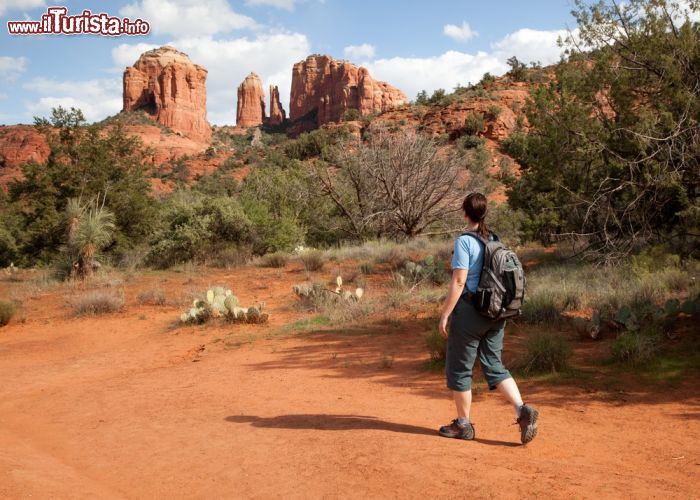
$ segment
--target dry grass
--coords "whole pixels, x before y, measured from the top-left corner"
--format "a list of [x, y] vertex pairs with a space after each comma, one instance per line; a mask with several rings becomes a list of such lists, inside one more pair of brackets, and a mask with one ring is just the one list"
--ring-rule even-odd
[[167, 299], [164, 291], [159, 289], [152, 289], [154, 290], [149, 290], [139, 293], [137, 297], [137, 302], [142, 305], [162, 306], [167, 304]]
[[71, 300], [73, 311], [76, 316], [87, 315], [95, 315], [104, 314], [121, 311], [124, 306], [124, 300], [123, 293], [116, 293], [111, 291], [97, 290], [91, 290], [76, 297]]

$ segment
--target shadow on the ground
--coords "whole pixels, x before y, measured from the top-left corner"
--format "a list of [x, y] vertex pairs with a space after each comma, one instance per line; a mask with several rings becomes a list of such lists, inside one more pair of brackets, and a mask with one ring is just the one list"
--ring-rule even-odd
[[226, 417], [224, 420], [235, 423], [249, 423], [253, 426], [267, 428], [302, 429], [331, 430], [350, 430], [354, 429], [373, 430], [382, 430], [394, 432], [435, 436], [437, 434], [436, 430], [418, 426], [384, 421], [371, 416], [355, 415], [311, 414], [290, 414], [267, 418], [250, 415], [234, 415]]
[[[378, 430], [401, 433], [424, 435], [439, 437], [437, 430], [408, 424], [390, 422], [378, 419], [372, 416], [335, 414], [288, 414], [268, 418], [250, 415], [233, 415], [225, 417], [226, 421], [234, 423], [249, 423], [255, 427], [268, 428], [324, 430]], [[511, 447], [521, 446], [517, 443], [477, 438], [474, 441], [480, 444]]]
[[[273, 359], [249, 365], [255, 370], [320, 370], [324, 373], [320, 376], [333, 379], [370, 378], [380, 383], [403, 388], [415, 395], [437, 399], [449, 399], [449, 393], [445, 386], [443, 370], [428, 370], [429, 356], [425, 344], [425, 334], [435, 326], [432, 321], [405, 319], [400, 321], [368, 323], [305, 332], [295, 337], [301, 341], [278, 349]], [[683, 401], [694, 409], [700, 406], [700, 393], [691, 375], [673, 387], [663, 384], [651, 384], [633, 376], [599, 366], [592, 365], [577, 371], [582, 376], [558, 376], [548, 380], [516, 377], [527, 399], [540, 404], [556, 406], [593, 401], [614, 405], [639, 404], [651, 405]], [[514, 362], [524, 351], [524, 342], [534, 328], [513, 323], [507, 329], [504, 356], [505, 365], [513, 368]], [[605, 346], [591, 342], [574, 342], [578, 357], [588, 360], [599, 356]], [[485, 391], [482, 372], [476, 363], [474, 377], [477, 399], [480, 391]]]

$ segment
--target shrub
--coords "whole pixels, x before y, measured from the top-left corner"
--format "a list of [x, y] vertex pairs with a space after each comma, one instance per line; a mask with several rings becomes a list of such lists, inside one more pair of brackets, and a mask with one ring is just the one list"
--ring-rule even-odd
[[165, 293], [161, 290], [148, 290], [138, 294], [137, 299], [138, 303], [144, 305], [154, 305], [161, 306], [166, 304], [166, 298]]
[[476, 135], [484, 131], [485, 126], [483, 117], [481, 113], [475, 112], [471, 112], [465, 120], [464, 128], [465, 132], [469, 135]]
[[654, 357], [656, 350], [658, 336], [656, 331], [653, 327], [643, 331], [625, 331], [616, 338], [611, 345], [611, 353], [614, 360], [620, 362], [632, 365], [639, 365], [648, 361]]
[[369, 275], [367, 274], [372, 274], [374, 270], [374, 265], [370, 262], [362, 262], [359, 267], [362, 274]]
[[482, 77], [482, 78], [478, 84], [485, 87], [491, 84], [495, 81], [495, 77], [488, 72], [486, 72]]
[[285, 267], [288, 261], [288, 255], [282, 252], [276, 252], [264, 255], [259, 263], [263, 267], [280, 268]]
[[555, 324], [560, 318], [560, 313], [556, 306], [555, 299], [553, 295], [549, 293], [537, 293], [526, 297], [522, 310], [522, 316], [525, 321], [529, 323], [546, 324]]
[[457, 146], [463, 149], [470, 149], [475, 148], [485, 143], [485, 139], [480, 137], [476, 135], [464, 135], [457, 140], [456, 143]]
[[124, 299], [122, 294], [116, 294], [112, 292], [97, 290], [88, 292], [76, 298], [73, 302], [73, 307], [75, 315], [98, 314], [103, 314], [120, 311], [124, 306]]
[[361, 118], [361, 114], [359, 110], [358, 109], [350, 108], [345, 111], [342, 116], [342, 121], [355, 121], [360, 119]]
[[320, 271], [323, 267], [325, 261], [324, 256], [322, 251], [316, 250], [312, 250], [301, 253], [299, 257], [303, 264], [306, 271], [312, 272], [313, 271]]
[[16, 311], [15, 305], [13, 303], [6, 301], [0, 301], [0, 326], [4, 326], [8, 324], [11, 319], [14, 315]]
[[523, 370], [527, 373], [557, 372], [564, 370], [568, 367], [568, 362], [573, 353], [570, 343], [561, 334], [540, 332], [533, 335], [528, 338], [525, 343], [526, 351], [525, 358], [522, 363]]
[[493, 104], [491, 105], [490, 105], [488, 109], [488, 113], [490, 117], [492, 120], [496, 120], [500, 114], [501, 112], [501, 108], [497, 105]]
[[447, 342], [440, 334], [437, 330], [432, 330], [425, 336], [425, 343], [429, 353], [431, 361], [435, 363], [441, 363], [445, 361]]

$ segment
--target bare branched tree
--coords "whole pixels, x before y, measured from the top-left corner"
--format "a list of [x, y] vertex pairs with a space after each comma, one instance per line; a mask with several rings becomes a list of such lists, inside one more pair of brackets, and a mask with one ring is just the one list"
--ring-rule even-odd
[[323, 194], [331, 199], [348, 223], [348, 231], [358, 238], [365, 238], [369, 236], [414, 237], [418, 235], [445, 233], [457, 230], [462, 224], [459, 214], [461, 201], [467, 192], [481, 187], [475, 185], [477, 176], [468, 175], [465, 157], [453, 151], [441, 148], [431, 139], [412, 130], [391, 131], [384, 126], [374, 126], [366, 141], [348, 141], [331, 151], [327, 162], [317, 164], [316, 174]]

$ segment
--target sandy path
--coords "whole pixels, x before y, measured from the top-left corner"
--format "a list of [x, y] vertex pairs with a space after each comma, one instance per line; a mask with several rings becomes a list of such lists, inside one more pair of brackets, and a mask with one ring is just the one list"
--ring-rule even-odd
[[[495, 394], [482, 390], [476, 395], [472, 418], [476, 422], [477, 441], [469, 442], [439, 438], [435, 429], [452, 418], [453, 409], [439, 373], [426, 372], [422, 333], [395, 327], [368, 334], [346, 331], [269, 337], [270, 327], [247, 326], [167, 328], [177, 308], [134, 306], [121, 313], [97, 319], [71, 319], [57, 313], [53, 320], [10, 325], [0, 331], [0, 498], [312, 498], [525, 497], [655, 497], [694, 498], [700, 466], [700, 391], [690, 382], [662, 395], [642, 392], [609, 393], [534, 382], [521, 384], [527, 400], [541, 409], [541, 434], [530, 446], [520, 447], [511, 409]], [[394, 355], [393, 367], [381, 368], [380, 357]], [[148, 321], [136, 319], [146, 310]], [[274, 311], [276, 294], [269, 293]]]

